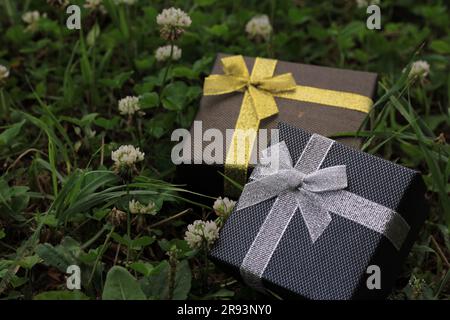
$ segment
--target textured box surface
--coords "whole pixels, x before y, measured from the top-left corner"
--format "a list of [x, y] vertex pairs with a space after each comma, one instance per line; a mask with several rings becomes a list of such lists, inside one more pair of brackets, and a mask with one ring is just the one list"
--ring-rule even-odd
[[[339, 143], [334, 143], [320, 166], [321, 169], [339, 165], [346, 165], [348, 184], [347, 190], [393, 210], [400, 214], [410, 227], [408, 234], [401, 248], [397, 250], [385, 236], [330, 211], [332, 218], [331, 222], [316, 242], [312, 243], [303, 218], [298, 209], [286, 229], [262, 276], [264, 286], [285, 297], [301, 297], [311, 299], [337, 299], [384, 298], [389, 294], [403, 262], [417, 236], [426, 216], [427, 209], [424, 197], [424, 187], [420, 173], [374, 156], [364, 153]], [[251, 207], [233, 212], [221, 230], [219, 239], [210, 254], [210, 259], [240, 279], [240, 267], [244, 258], [274, 203], [275, 199], [271, 199]], [[285, 141], [294, 162], [299, 158], [312, 134], [280, 123], [280, 139]], [[381, 290], [369, 290], [365, 284], [368, 276], [366, 272], [369, 265], [378, 265], [381, 271]]]

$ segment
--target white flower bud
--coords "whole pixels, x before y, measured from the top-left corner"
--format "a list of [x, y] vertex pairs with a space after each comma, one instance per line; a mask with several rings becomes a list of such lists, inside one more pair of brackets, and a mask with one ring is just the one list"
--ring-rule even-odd
[[163, 39], [172, 41], [178, 39], [184, 33], [184, 29], [190, 26], [192, 22], [190, 17], [185, 12], [180, 9], [171, 7], [173, 8], [165, 9], [157, 16], [157, 23], [160, 27], [160, 34]]
[[223, 200], [220, 196], [214, 203], [213, 208], [215, 212], [218, 216], [227, 218], [231, 213], [233, 210], [236, 203], [235, 201], [231, 200], [226, 197], [223, 198]]
[[140, 202], [133, 199], [129, 203], [129, 209], [132, 214], [146, 214], [155, 215], [157, 212], [155, 203], [151, 201], [146, 205], [141, 204]]
[[107, 12], [107, 11], [104, 5], [102, 4], [103, 0], [86, 0], [84, 7], [85, 8], [92, 11], [98, 10], [101, 14], [106, 14]]
[[181, 58], [182, 50], [175, 45], [174, 44], [173, 49], [171, 45], [167, 45], [158, 48], [155, 53], [155, 56], [156, 60], [160, 62], [165, 61], [169, 59], [171, 54], [171, 49], [172, 51], [172, 60], [178, 60]]
[[0, 81], [1, 81], [9, 77], [9, 72], [8, 68], [2, 65], [0, 65]]
[[179, 27], [183, 28], [184, 27], [189, 27], [191, 24], [191, 18], [185, 12], [178, 8], [176, 8], [172, 7], [168, 9], [164, 9], [157, 17], [157, 24], [161, 26]]
[[251, 39], [256, 39], [261, 38], [265, 40], [268, 40], [272, 31], [272, 27], [270, 23], [269, 19], [267, 15], [259, 15], [261, 16], [256, 16], [251, 19], [247, 24], [245, 28], [245, 30], [248, 34]]
[[118, 107], [120, 114], [125, 115], [132, 115], [136, 113], [137, 112], [141, 114], [145, 114], [142, 112], [140, 112], [139, 99], [138, 97], [132, 96], [127, 96], [119, 101], [118, 106]]
[[111, 158], [114, 162], [115, 167], [127, 166], [130, 167], [134, 165], [134, 164], [143, 160], [145, 154], [138, 149], [140, 148], [135, 148], [134, 146], [130, 145], [122, 145], [117, 150], [112, 152], [111, 154]]
[[411, 69], [408, 76], [411, 79], [415, 78], [424, 79], [429, 74], [430, 70], [430, 66], [428, 62], [422, 60], [418, 60], [418, 61], [413, 62], [411, 66]]
[[189, 225], [185, 234], [185, 239], [190, 247], [193, 249], [200, 249], [205, 243], [208, 248], [214, 243], [217, 239], [219, 235], [219, 229], [214, 221], [207, 221], [197, 220], [193, 222], [195, 223]]

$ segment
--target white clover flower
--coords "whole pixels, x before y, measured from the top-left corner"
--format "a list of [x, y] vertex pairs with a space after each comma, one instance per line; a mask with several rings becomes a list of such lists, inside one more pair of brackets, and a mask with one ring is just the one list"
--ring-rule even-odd
[[26, 31], [30, 31], [33, 32], [37, 30], [38, 28], [38, 23], [41, 18], [46, 18], [47, 16], [45, 13], [41, 15], [39, 12], [40, 11], [29, 11], [31, 12], [27, 12], [22, 15], [22, 20], [26, 23], [28, 24]]
[[272, 27], [270, 23], [269, 19], [267, 15], [259, 15], [261, 16], [256, 16], [251, 19], [247, 24], [245, 28], [245, 30], [248, 34], [251, 39], [256, 39], [261, 38], [265, 40], [268, 40], [272, 31]]
[[0, 65], [0, 81], [1, 81], [9, 77], [9, 72], [8, 68], [2, 65]]
[[221, 217], [225, 217], [225, 218], [229, 216], [233, 210], [236, 203], [235, 201], [231, 200], [226, 197], [222, 198], [218, 197], [214, 203], [213, 208], [216, 214]]
[[22, 15], [22, 19], [25, 23], [30, 24], [32, 24], [37, 22], [40, 20], [41, 16], [39, 11], [30, 11], [28, 12], [27, 12]]
[[411, 79], [417, 78], [421, 79], [424, 79], [429, 74], [430, 70], [430, 66], [428, 62], [422, 60], [418, 60], [418, 61], [413, 62], [411, 66], [411, 69], [408, 76]]
[[157, 212], [155, 203], [151, 201], [146, 205], [141, 204], [140, 202], [133, 199], [129, 203], [129, 209], [132, 214], [146, 214], [155, 215]]
[[92, 10], [100, 9], [102, 6], [102, 0], [85, 0], [84, 7], [84, 8]]
[[125, 166], [131, 167], [135, 165], [134, 164], [143, 160], [145, 155], [143, 152], [131, 145], [122, 145], [115, 151], [111, 152], [111, 158], [114, 162], [114, 166], [118, 168]]
[[156, 20], [158, 25], [160, 26], [160, 33], [162, 38], [168, 40], [176, 40], [184, 33], [184, 29], [190, 26], [192, 22], [188, 14], [178, 8], [172, 7], [168, 9], [165, 9], [158, 15]]
[[164, 9], [157, 17], [157, 24], [161, 26], [180, 27], [189, 27], [192, 23], [191, 19], [188, 14], [185, 13], [185, 12], [178, 8], [176, 8], [172, 7], [168, 9]]
[[125, 115], [132, 115], [136, 113], [136, 112], [141, 115], [142, 115], [146, 114], [140, 110], [139, 102], [139, 98], [134, 96], [128, 96], [118, 101], [118, 107], [120, 114]]
[[370, 5], [378, 5], [380, 4], [380, 0], [370, 0], [372, 1], [366, 0], [356, 0], [357, 7], [360, 8], [365, 8], [369, 6]]
[[167, 45], [165, 46], [159, 47], [155, 52], [155, 57], [157, 61], [161, 62], [170, 59], [171, 51], [172, 49], [172, 60], [178, 60], [180, 59], [182, 54], [182, 50], [175, 45], [173, 45], [173, 49], [171, 45]]
[[102, 3], [103, 0], [85, 0], [84, 8], [94, 11], [97, 10], [102, 14], [106, 14], [108, 12]]
[[219, 235], [219, 229], [214, 221], [208, 221], [196, 220], [192, 224], [188, 225], [188, 229], [185, 234], [185, 239], [190, 247], [193, 249], [198, 249], [202, 248], [203, 244], [207, 244], [208, 248], [215, 242]]

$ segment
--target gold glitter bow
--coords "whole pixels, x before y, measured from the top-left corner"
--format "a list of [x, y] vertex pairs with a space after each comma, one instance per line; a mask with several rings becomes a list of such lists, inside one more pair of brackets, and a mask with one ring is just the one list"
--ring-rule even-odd
[[[291, 73], [287, 73], [279, 75], [273, 75], [278, 60], [260, 58], [256, 59], [250, 76], [244, 59], [241, 55], [221, 58], [224, 74], [216, 74], [208, 76], [205, 80], [203, 89], [204, 95], [220, 95], [243, 90], [244, 95], [232, 139], [226, 155], [224, 174], [237, 182], [244, 184], [246, 180], [248, 166], [260, 121], [278, 113], [278, 109], [275, 99], [277, 97], [300, 101], [305, 101], [330, 106], [343, 108], [368, 113], [373, 103], [370, 98], [352, 93], [297, 85]], [[238, 196], [239, 195], [229, 182], [225, 181], [225, 194]]]

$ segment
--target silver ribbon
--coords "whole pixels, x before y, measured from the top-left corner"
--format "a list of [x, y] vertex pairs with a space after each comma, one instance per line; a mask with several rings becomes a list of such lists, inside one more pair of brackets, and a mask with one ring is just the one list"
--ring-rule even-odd
[[237, 206], [238, 211], [276, 197], [275, 201], [245, 257], [240, 268], [241, 276], [248, 285], [260, 291], [265, 291], [261, 281], [264, 272], [284, 233], [297, 209], [301, 213], [313, 243], [321, 236], [332, 220], [331, 212], [362, 225], [385, 236], [394, 246], [399, 251], [410, 229], [406, 221], [395, 211], [346, 190], [347, 184], [346, 166], [342, 165], [320, 169], [321, 165], [334, 141], [319, 135], [313, 134], [295, 166], [293, 166], [290, 154], [284, 141], [270, 147], [263, 152], [260, 162], [268, 162], [268, 165], [260, 165], [255, 168], [250, 178], [251, 182], [245, 185]]

